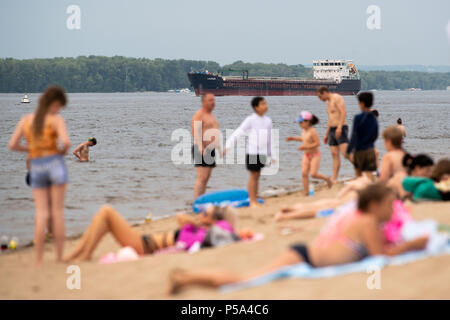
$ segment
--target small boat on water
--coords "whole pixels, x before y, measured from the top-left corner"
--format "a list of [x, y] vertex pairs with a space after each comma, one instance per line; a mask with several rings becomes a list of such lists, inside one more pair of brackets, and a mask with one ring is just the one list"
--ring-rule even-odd
[[25, 104], [26, 103], [30, 103], [30, 101], [27, 94], [24, 94], [23, 99], [22, 97], [21, 103]]
[[182, 89], [171, 89], [167, 91], [170, 93], [191, 93], [192, 91], [188, 88], [184, 88]]

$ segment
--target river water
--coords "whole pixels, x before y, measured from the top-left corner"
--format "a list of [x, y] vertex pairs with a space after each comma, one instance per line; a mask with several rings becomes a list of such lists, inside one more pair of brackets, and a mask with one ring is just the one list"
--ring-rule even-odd
[[[171, 160], [172, 149], [178, 142], [170, 140], [175, 129], [189, 129], [191, 117], [200, 105], [200, 98], [189, 94], [163, 93], [75, 93], [69, 95], [69, 104], [62, 112], [74, 147], [94, 135], [99, 143], [91, 149], [90, 163], [80, 163], [70, 152], [66, 157], [70, 182], [67, 194], [65, 211], [67, 234], [74, 235], [83, 231], [98, 208], [105, 203], [113, 205], [132, 223], [141, 222], [150, 211], [155, 218], [172, 214], [177, 210], [189, 210], [193, 195], [192, 189], [195, 175], [192, 165], [186, 164], [176, 165]], [[380, 131], [401, 117], [407, 130], [405, 149], [412, 153], [426, 152], [436, 159], [450, 156], [450, 91], [376, 91], [375, 96], [375, 107], [380, 113]], [[0, 94], [0, 144], [1, 148], [0, 167], [0, 235], [17, 236], [22, 245], [32, 240], [34, 209], [30, 188], [25, 184], [25, 154], [7, 151], [7, 144], [14, 127], [21, 116], [34, 110], [39, 94], [31, 94], [31, 105], [20, 105], [21, 94]], [[326, 105], [314, 97], [268, 97], [269, 113], [275, 129], [279, 129], [279, 168], [277, 174], [263, 176], [260, 185], [261, 194], [266, 195], [301, 189], [301, 156], [295, 142], [285, 142], [285, 136], [301, 134], [294, 120], [301, 110], [310, 110], [322, 120], [316, 127], [322, 139], [326, 125]], [[252, 110], [250, 106], [250, 97], [217, 97], [214, 112], [225, 136], [225, 129], [235, 129]], [[221, 164], [214, 169], [207, 191], [234, 188], [246, 188], [248, 175], [243, 164], [229, 165]], [[331, 176], [331, 157], [327, 146], [322, 144], [321, 172]], [[356, 97], [345, 97], [349, 122], [359, 110]], [[353, 167], [346, 161], [342, 161], [340, 178], [353, 176]], [[383, 142], [379, 139], [376, 147], [384, 154]]]

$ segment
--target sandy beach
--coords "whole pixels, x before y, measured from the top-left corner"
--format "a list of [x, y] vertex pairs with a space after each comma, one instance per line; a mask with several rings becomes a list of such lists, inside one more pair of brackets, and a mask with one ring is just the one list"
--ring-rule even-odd
[[[300, 202], [307, 202], [335, 195], [343, 185], [336, 185], [330, 190], [319, 190], [314, 197], [307, 198], [298, 192], [290, 194], [266, 199], [266, 204], [258, 209], [240, 208], [238, 229], [250, 227], [254, 232], [264, 233], [265, 238], [261, 241], [246, 243], [237, 243], [219, 248], [205, 249], [193, 254], [185, 253], [169, 254], [143, 257], [137, 261], [103, 265], [98, 263], [98, 259], [105, 253], [118, 250], [119, 246], [110, 235], [105, 237], [96, 251], [92, 261], [79, 263], [81, 271], [81, 290], [70, 290], [65, 287], [67, 278], [66, 269], [69, 264], [55, 264], [54, 259], [54, 244], [46, 243], [44, 265], [40, 270], [33, 268], [33, 247], [28, 247], [9, 254], [0, 255], [0, 299], [198, 299], [450, 299], [449, 255], [431, 258], [402, 266], [392, 266], [382, 269], [382, 288], [378, 290], [369, 290], [366, 285], [368, 274], [358, 273], [326, 279], [287, 279], [274, 282], [259, 287], [223, 294], [214, 289], [192, 288], [172, 297], [166, 295], [169, 271], [176, 267], [188, 269], [209, 269], [226, 268], [232, 270], [246, 272], [266, 263], [276, 256], [290, 244], [297, 241], [310, 241], [320, 230], [326, 219], [319, 219], [288, 221], [276, 224], [272, 222], [273, 214], [283, 206]], [[413, 217], [419, 219], [431, 218], [443, 223], [450, 224], [450, 204], [443, 202], [411, 204]], [[143, 233], [176, 229], [176, 220], [172, 217], [136, 226]], [[280, 232], [280, 226], [301, 227], [296, 232], [283, 236]], [[65, 252], [68, 253], [74, 246], [77, 240], [72, 238], [66, 242]]]

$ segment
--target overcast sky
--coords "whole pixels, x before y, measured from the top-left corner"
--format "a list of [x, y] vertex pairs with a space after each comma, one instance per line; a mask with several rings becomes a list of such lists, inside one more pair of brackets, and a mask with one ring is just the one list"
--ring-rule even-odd
[[[88, 55], [122, 56], [151, 58], [213, 60], [223, 64], [239, 60], [251, 62], [263, 62], [295, 64], [309, 64], [316, 58], [340, 58], [353, 59], [360, 65], [422, 64], [427, 65], [450, 65], [450, 37], [445, 33], [450, 20], [450, 0], [326, 0], [316, 1], [284, 0], [72, 0], [0, 0], [0, 57], [35, 58]], [[73, 3], [81, 8], [81, 30], [69, 30], [66, 26], [67, 15], [66, 10]], [[378, 5], [381, 11], [381, 30], [369, 30], [365, 24], [369, 16], [366, 12], [368, 5]]]

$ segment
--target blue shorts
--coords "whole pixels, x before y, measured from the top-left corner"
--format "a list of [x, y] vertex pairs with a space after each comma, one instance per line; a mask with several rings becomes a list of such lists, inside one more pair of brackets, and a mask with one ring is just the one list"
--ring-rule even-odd
[[30, 166], [30, 184], [32, 188], [45, 188], [49, 187], [53, 185], [59, 185], [64, 184], [68, 182], [68, 174], [64, 159], [61, 155], [53, 155], [53, 156], [31, 159]]

